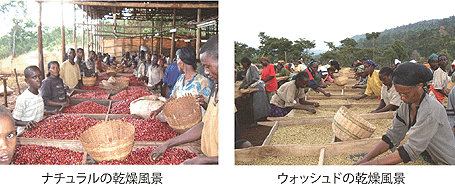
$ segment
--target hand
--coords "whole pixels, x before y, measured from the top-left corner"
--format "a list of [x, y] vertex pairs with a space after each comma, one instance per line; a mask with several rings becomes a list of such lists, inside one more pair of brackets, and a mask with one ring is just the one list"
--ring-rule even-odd
[[204, 99], [203, 95], [196, 95], [195, 98], [196, 98], [196, 102], [202, 106], [205, 106], [203, 105], [207, 104], [204, 100]]
[[332, 95], [328, 92], [326, 92], [323, 94], [327, 97], [330, 97]]
[[37, 124], [37, 122], [32, 121], [28, 122], [29, 123], [25, 126], [25, 130], [30, 130], [34, 128]]
[[161, 111], [155, 110], [150, 113], [150, 117], [151, 119], [155, 119], [155, 118], [160, 112]]
[[162, 145], [154, 149], [149, 155], [149, 156], [153, 161], [157, 160], [157, 161], [161, 159], [161, 157], [165, 152], [168, 148], [165, 144]]
[[62, 107], [66, 108], [64, 107], [69, 107], [71, 105], [69, 101], [67, 101], [63, 103], [62, 106]]
[[307, 108], [307, 111], [312, 112], [314, 115], [316, 112], [317, 111], [313, 108], [309, 108], [308, 110]]
[[313, 102], [315, 103], [313, 104], [315, 107], [319, 107], [321, 105], [317, 102]]

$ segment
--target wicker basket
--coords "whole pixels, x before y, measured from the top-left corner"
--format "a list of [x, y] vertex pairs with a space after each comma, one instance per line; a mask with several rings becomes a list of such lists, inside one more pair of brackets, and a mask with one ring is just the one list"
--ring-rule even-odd
[[369, 138], [375, 131], [376, 127], [371, 124], [357, 114], [351, 111], [344, 106], [341, 106], [335, 115], [332, 124], [332, 129], [336, 137], [343, 141], [354, 140], [365, 138]]
[[171, 128], [172, 128], [177, 132], [181, 134], [185, 132], [192, 127], [198, 123], [202, 120], [202, 113], [200, 105], [195, 101], [195, 96], [183, 96], [172, 100], [166, 103], [162, 111], [165, 116], [167, 121]]
[[79, 140], [81, 141], [82, 145], [87, 152], [95, 161], [99, 162], [107, 160], [122, 160], [126, 158], [132, 150], [134, 142], [134, 136], [135, 130], [134, 126], [130, 123], [121, 121], [104, 121], [97, 124], [84, 131]]
[[122, 67], [120, 68], [118, 68], [114, 71], [117, 73], [123, 73], [124, 72], [124, 68]]
[[117, 73], [115, 69], [113, 70], [108, 70], [110, 69], [106, 70], [106, 73], [108, 77], [115, 76], [116, 76]]
[[131, 78], [125, 77], [121, 77], [117, 79], [117, 82], [122, 83], [129, 85], [130, 79]]
[[346, 76], [339, 76], [341, 77], [337, 77], [334, 81], [335, 84], [339, 86], [343, 86], [347, 84], [348, 82], [348, 77]]
[[96, 82], [96, 77], [82, 77], [82, 81], [84, 86], [94, 86]]

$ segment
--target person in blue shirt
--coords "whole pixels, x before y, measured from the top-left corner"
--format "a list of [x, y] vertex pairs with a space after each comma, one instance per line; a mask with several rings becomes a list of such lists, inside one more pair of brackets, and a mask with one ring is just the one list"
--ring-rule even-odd
[[[169, 99], [173, 89], [178, 77], [185, 72], [181, 72], [178, 67], [177, 62], [176, 60], [175, 62], [169, 65], [166, 69], [164, 74], [163, 83], [163, 89], [165, 89], [165, 97]], [[177, 57], [179, 55], [180, 49], [176, 52]]]

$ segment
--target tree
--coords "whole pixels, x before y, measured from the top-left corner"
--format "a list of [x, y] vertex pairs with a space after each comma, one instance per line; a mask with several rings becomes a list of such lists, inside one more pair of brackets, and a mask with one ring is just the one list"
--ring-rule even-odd
[[357, 46], [357, 42], [353, 39], [351, 38], [348, 38], [344, 39], [340, 41], [341, 45], [341, 47], [352, 46], [350, 47], [355, 47]]
[[332, 51], [337, 50], [337, 47], [333, 44], [335, 43], [331, 42], [324, 41], [325, 44], [326, 42], [326, 45], [330, 48], [328, 49]]
[[377, 39], [379, 37], [380, 33], [381, 32], [373, 32], [370, 34], [371, 33], [366, 33], [366, 39], [369, 40], [373, 39], [373, 61], [375, 61], [375, 54], [374, 56], [375, 50], [375, 39]]
[[5, 14], [4, 19], [8, 18], [12, 21], [14, 25], [11, 30], [9, 34], [10, 38], [8, 40], [8, 46], [9, 52], [13, 57], [13, 59], [16, 55], [16, 41], [18, 30], [21, 29], [20, 27], [24, 20], [27, 13], [27, 7], [24, 1], [19, 1], [13, 0], [8, 2], [1, 5], [0, 6], [0, 12], [4, 14]]
[[235, 41], [235, 61], [238, 62], [244, 57], [248, 57], [251, 61], [255, 62], [259, 61], [260, 55], [259, 57], [257, 49], [250, 47], [246, 44]]
[[420, 54], [417, 50], [414, 50], [411, 55], [411, 59], [417, 60], [420, 59], [421, 55]]

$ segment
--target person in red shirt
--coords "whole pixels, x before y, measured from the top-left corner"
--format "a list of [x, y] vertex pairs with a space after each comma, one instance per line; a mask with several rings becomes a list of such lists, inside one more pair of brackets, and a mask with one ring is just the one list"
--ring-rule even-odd
[[278, 86], [276, 78], [275, 70], [274, 65], [270, 64], [269, 65], [270, 61], [267, 57], [261, 57], [260, 60], [260, 62], [263, 66], [264, 67], [262, 73], [261, 78], [264, 82], [266, 84], [265, 89], [268, 99], [269, 102], [274, 93], [276, 93]]

